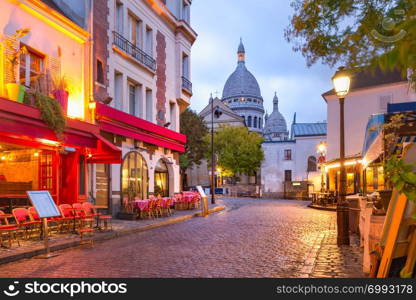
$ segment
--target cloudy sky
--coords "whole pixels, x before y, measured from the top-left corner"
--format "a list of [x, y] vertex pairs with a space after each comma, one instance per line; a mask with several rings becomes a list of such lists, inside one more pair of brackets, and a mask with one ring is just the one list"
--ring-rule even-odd
[[293, 52], [292, 47], [284, 38], [284, 30], [289, 23], [289, 19], [292, 11], [289, 0], [193, 0], [192, 5], [192, 13], [191, 17], [192, 27], [198, 32], [198, 38], [192, 49], [192, 78], [194, 95], [192, 101], [191, 108], [199, 112], [207, 105], [210, 93], [218, 92], [220, 98], [225, 82], [229, 75], [235, 70], [237, 63], [237, 49], [241, 35], [246, 51], [246, 66], [258, 80], [264, 101], [265, 109], [270, 113], [272, 109], [272, 102], [274, 91], [278, 93], [280, 110], [290, 125], [294, 112], [297, 112], [297, 122], [309, 122], [322, 121], [326, 119], [326, 109], [321, 94], [331, 88], [330, 78], [334, 71], [326, 66], [318, 65], [308, 68], [305, 60], [301, 54]]

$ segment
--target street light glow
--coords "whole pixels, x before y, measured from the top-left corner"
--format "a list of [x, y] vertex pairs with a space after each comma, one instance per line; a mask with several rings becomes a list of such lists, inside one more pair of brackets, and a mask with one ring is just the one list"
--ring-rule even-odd
[[345, 98], [346, 96], [349, 92], [351, 80], [349, 74], [345, 71], [343, 67], [340, 67], [338, 71], [335, 74], [332, 79], [336, 95], [340, 98]]

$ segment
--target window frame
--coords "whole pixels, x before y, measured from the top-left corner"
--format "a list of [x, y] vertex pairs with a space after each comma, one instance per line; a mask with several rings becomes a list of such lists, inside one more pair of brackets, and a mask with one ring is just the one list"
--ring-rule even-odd
[[285, 149], [284, 152], [284, 160], [289, 161], [293, 160], [292, 159], [292, 149]]

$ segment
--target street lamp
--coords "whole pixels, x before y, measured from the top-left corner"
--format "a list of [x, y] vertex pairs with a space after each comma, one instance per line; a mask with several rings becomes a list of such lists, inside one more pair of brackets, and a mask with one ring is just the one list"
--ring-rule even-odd
[[318, 145], [318, 152], [320, 155], [318, 161], [319, 165], [320, 163], [321, 171], [321, 192], [324, 192], [325, 188], [324, 177], [325, 170], [324, 172], [324, 164], [326, 159], [325, 158], [327, 147], [326, 143], [323, 141], [321, 141]]
[[346, 186], [345, 152], [344, 121], [344, 106], [345, 98], [349, 92], [351, 79], [347, 71], [342, 67], [340, 67], [333, 77], [332, 79], [336, 95], [339, 99], [340, 107], [340, 182], [338, 194], [337, 209], [337, 225], [338, 229], [337, 240], [338, 245], [350, 245], [349, 234], [349, 211], [348, 204], [346, 200], [346, 195], [347, 191]]
[[215, 205], [215, 168], [216, 168], [214, 148], [214, 114], [216, 118], [219, 118], [222, 114], [221, 110], [217, 107], [216, 107], [214, 112], [214, 100], [212, 97], [212, 93], [211, 96], [211, 154], [212, 152], [211, 161], [211, 203]]

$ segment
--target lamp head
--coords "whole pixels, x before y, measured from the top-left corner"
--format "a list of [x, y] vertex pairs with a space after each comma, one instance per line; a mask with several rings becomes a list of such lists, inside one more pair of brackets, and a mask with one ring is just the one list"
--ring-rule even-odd
[[333, 77], [332, 76], [332, 80], [334, 87], [335, 92], [338, 98], [345, 98], [349, 92], [351, 80], [349, 72], [346, 71], [344, 67], [340, 67]]

